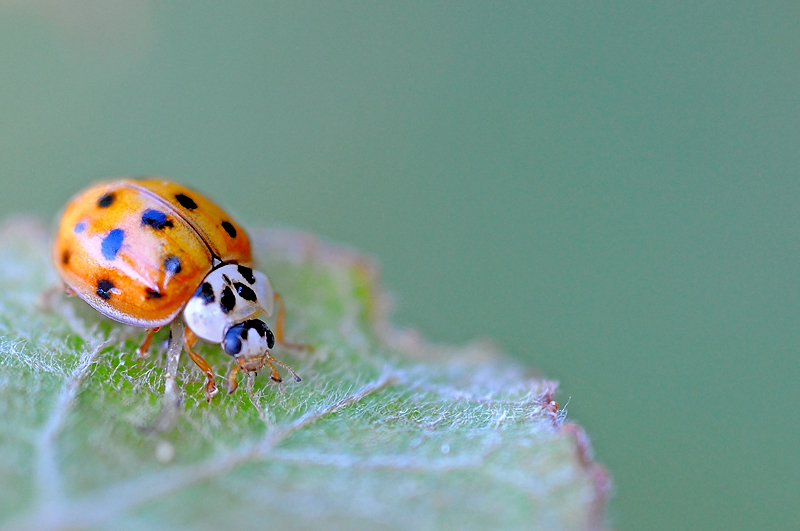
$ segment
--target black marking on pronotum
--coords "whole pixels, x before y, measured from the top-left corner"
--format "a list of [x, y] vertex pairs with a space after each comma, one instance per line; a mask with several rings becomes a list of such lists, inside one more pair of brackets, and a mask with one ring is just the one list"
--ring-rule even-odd
[[75, 233], [78, 234], [82, 233], [85, 229], [86, 227], [86, 223], [85, 221], [81, 221], [75, 225], [74, 230]]
[[173, 222], [167, 218], [166, 214], [157, 210], [149, 209], [142, 214], [142, 223], [157, 230], [162, 230], [167, 227], [173, 227]]
[[124, 238], [124, 231], [121, 229], [112, 229], [109, 233], [101, 242], [101, 253], [106, 260], [111, 261], [115, 259], [117, 254], [122, 246]]
[[146, 288], [146, 293], [147, 299], [159, 299], [163, 297], [163, 295], [160, 291], [149, 289], [151, 288]]
[[99, 297], [105, 300], [109, 300], [111, 296], [114, 286], [112, 282], [106, 279], [100, 279], [97, 284], [96, 292]]
[[223, 282], [228, 285], [232, 284], [230, 279], [226, 274], [222, 274]]
[[183, 193], [180, 193], [175, 195], [176, 200], [178, 201], [180, 205], [187, 209], [192, 210], [196, 209], [197, 205], [195, 201]]
[[239, 295], [244, 299], [253, 302], [257, 302], [257, 297], [255, 293], [251, 288], [244, 284], [238, 282], [234, 282], [233, 285]]
[[251, 285], [255, 283], [255, 278], [253, 274], [253, 270], [251, 268], [241, 265], [237, 266], [238, 271], [243, 278]]
[[231, 238], [236, 238], [237, 234], [237, 232], [234, 226], [228, 221], [223, 221], [221, 224], [222, 228], [226, 231]]
[[115, 197], [114, 193], [107, 193], [100, 197], [97, 203], [98, 207], [102, 208], [106, 208], [110, 206], [114, 201]]
[[69, 262], [70, 258], [70, 253], [69, 249], [64, 249], [62, 252], [62, 264], [66, 266]]
[[195, 297], [199, 297], [203, 302], [206, 305], [213, 303], [215, 300], [215, 296], [211, 284], [207, 282], [203, 282], [203, 283], [196, 291], [194, 295]]
[[223, 290], [221, 295], [220, 306], [222, 311], [226, 314], [233, 310], [236, 303], [236, 299], [234, 294], [230, 287], [226, 286]]
[[174, 275], [180, 273], [181, 269], [181, 261], [179, 257], [175, 256], [167, 256], [164, 261], [164, 268], [167, 273]]

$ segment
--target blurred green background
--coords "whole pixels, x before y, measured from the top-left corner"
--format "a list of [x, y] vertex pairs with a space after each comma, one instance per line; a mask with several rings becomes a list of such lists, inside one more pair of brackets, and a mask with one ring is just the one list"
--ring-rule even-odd
[[382, 261], [385, 281], [397, 300], [396, 322], [417, 326], [430, 340], [461, 343], [477, 336], [493, 338], [506, 351], [562, 383], [559, 400], [590, 433], [599, 459], [616, 478], [610, 519], [617, 530], [800, 528], [800, 390], [800, 287], [797, 270], [800, 253], [800, 24], [798, 2], [591, 2], [465, 2], [328, 3], [0, 0], [0, 214], [32, 210], [50, 219], [73, 192], [101, 177], [131, 174], [162, 174], [187, 183], [215, 198], [248, 225], [282, 224], [303, 228], [368, 251]]

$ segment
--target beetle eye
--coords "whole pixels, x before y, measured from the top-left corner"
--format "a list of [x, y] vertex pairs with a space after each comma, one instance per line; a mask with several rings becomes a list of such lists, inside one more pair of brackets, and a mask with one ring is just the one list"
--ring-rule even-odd
[[239, 354], [242, 348], [241, 327], [243, 325], [238, 325], [228, 330], [223, 340], [222, 345], [223, 348], [226, 353], [234, 357]]
[[266, 337], [268, 348], [271, 349], [274, 347], [275, 341], [274, 335], [270, 329], [265, 327], [266, 329]]

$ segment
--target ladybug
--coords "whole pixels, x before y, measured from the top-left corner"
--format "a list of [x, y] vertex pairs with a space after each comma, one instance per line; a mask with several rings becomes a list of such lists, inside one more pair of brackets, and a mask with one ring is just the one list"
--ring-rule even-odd
[[[281, 378], [274, 364], [284, 367], [300, 382], [298, 375], [288, 366], [272, 357], [270, 352], [276, 341], [283, 343], [284, 310], [281, 297], [274, 292], [267, 277], [254, 269], [250, 241], [245, 231], [211, 200], [180, 184], [160, 179], [124, 180], [96, 184], [73, 197], [62, 214], [53, 250], [54, 263], [69, 292], [76, 294], [104, 316], [127, 325], [148, 329], [138, 353], [145, 357], [154, 332], [182, 316], [186, 325], [184, 348], [194, 362], [206, 375], [205, 395], [208, 401], [218, 392], [209, 364], [192, 349], [199, 338], [220, 345], [235, 361], [227, 377], [229, 392], [233, 393], [238, 386], [236, 378], [239, 371], [256, 371], [269, 366], [272, 379], [280, 383]], [[276, 300], [279, 306], [274, 335], [260, 315], [271, 316]]]

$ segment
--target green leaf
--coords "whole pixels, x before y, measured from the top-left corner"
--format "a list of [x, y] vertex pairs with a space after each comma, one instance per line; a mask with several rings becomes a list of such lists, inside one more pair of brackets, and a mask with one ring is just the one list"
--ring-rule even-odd
[[[479, 342], [458, 348], [426, 344], [410, 331], [398, 330], [386, 321], [387, 299], [378, 283], [375, 265], [361, 254], [291, 230], [266, 230], [252, 234], [259, 265], [287, 301], [287, 339], [313, 344], [313, 353], [275, 349], [275, 356], [296, 369], [304, 381], [271, 382], [265, 374], [247, 378], [233, 396], [222, 392], [209, 405], [203, 397], [203, 374], [186, 358], [171, 366], [162, 347], [141, 361], [134, 354], [143, 332], [104, 319], [77, 298], [42, 295], [58, 281], [50, 262], [48, 231], [36, 219], [8, 219], [0, 228], [0, 528], [6, 529], [290, 529], [602, 529], [609, 480], [603, 467], [593, 464], [587, 436], [552, 402], [556, 384], [530, 374]], [[222, 383], [230, 361], [216, 346], [201, 348]], [[168, 364], [175, 371], [177, 410], [164, 391]], [[160, 332], [153, 344], [167, 343], [167, 330]]]

